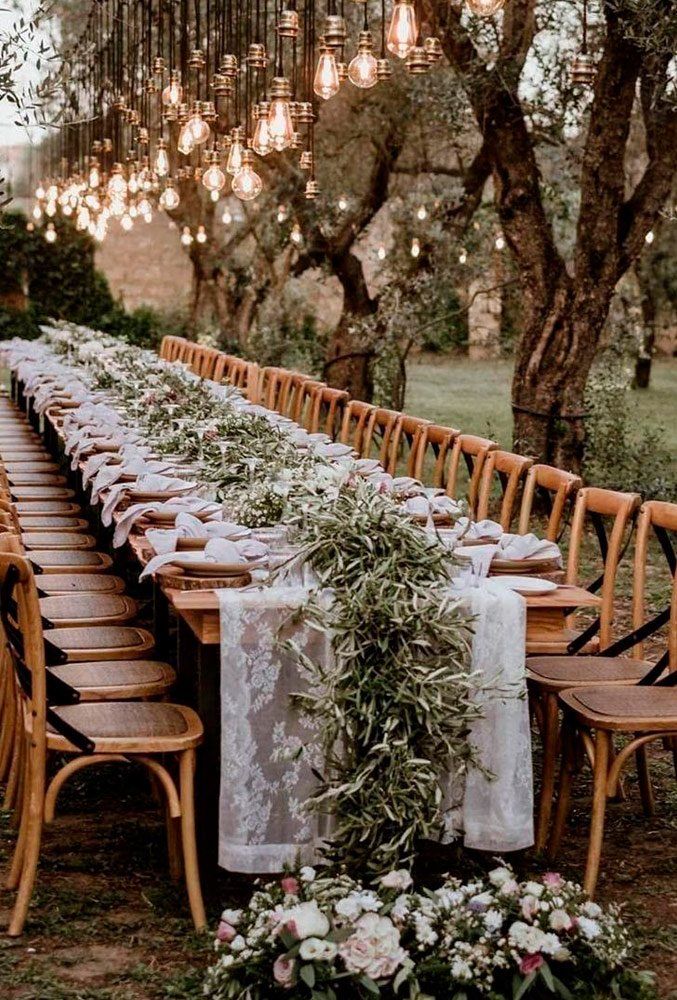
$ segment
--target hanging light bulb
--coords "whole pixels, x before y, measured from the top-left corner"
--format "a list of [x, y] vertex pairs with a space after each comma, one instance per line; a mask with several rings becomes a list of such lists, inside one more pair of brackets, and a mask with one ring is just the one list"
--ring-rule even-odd
[[143, 216], [144, 222], [149, 225], [152, 221], [153, 216], [152, 215], [152, 211], [145, 213], [144, 212], [142, 218]]
[[233, 179], [232, 186], [233, 193], [240, 199], [246, 201], [252, 200], [260, 194], [263, 185], [260, 176], [253, 170], [253, 153], [249, 150], [244, 150], [242, 157], [242, 166], [240, 170]]
[[646, 233], [645, 238], [645, 242], [650, 245], [654, 242], [655, 236], [653, 230], [650, 230]]
[[320, 54], [314, 79], [314, 93], [325, 100], [329, 99], [337, 93], [340, 88], [340, 83], [335, 55], [333, 49], [323, 45], [320, 50]]
[[341, 195], [339, 198], [337, 203], [339, 211], [344, 212], [348, 207], [348, 201], [345, 195]]
[[91, 221], [89, 210], [86, 205], [82, 205], [79, 209], [76, 218], [76, 228], [81, 231], [88, 229]]
[[64, 216], [69, 217], [73, 214], [73, 207], [68, 203], [62, 207], [62, 212]]
[[135, 194], [139, 191], [139, 186], [138, 177], [136, 171], [132, 169], [129, 177], [128, 184], [128, 190], [131, 194]]
[[232, 215], [228, 207], [226, 207], [221, 217], [221, 220], [224, 225], [230, 225], [232, 222]]
[[159, 200], [160, 207], [167, 211], [173, 211], [180, 205], [180, 197], [171, 178], [167, 180], [165, 188]]
[[123, 198], [114, 197], [110, 199], [109, 210], [109, 215], [115, 218], [121, 218], [125, 213], [127, 207]]
[[377, 256], [379, 260], [384, 260], [386, 256], [386, 248], [382, 242], [377, 249]]
[[178, 70], [174, 69], [170, 71], [170, 79], [168, 84], [162, 92], [162, 102], [165, 107], [176, 107], [182, 102], [183, 92], [180, 82], [180, 74]]
[[420, 221], [424, 221], [427, 217], [427, 210], [424, 204], [421, 204], [417, 211], [417, 217]]
[[505, 239], [502, 234], [499, 233], [496, 238], [494, 243], [496, 250], [500, 251], [504, 249], [505, 245]]
[[242, 160], [244, 149], [240, 137], [240, 130], [236, 128], [232, 133], [232, 141], [229, 150], [226, 167], [226, 171], [230, 174], [234, 176], [239, 172], [242, 167], [243, 159]]
[[358, 54], [353, 58], [348, 67], [348, 77], [354, 85], [362, 89], [372, 88], [377, 82], [377, 61], [373, 54], [373, 44], [371, 32], [366, 30], [359, 33]]
[[97, 224], [93, 235], [97, 242], [103, 242], [107, 234], [107, 226], [105, 220], [100, 220]]
[[465, 0], [470, 11], [480, 17], [491, 17], [504, 7], [506, 0]]
[[285, 205], [281, 204], [278, 207], [277, 216], [277, 220], [280, 224], [284, 223], [287, 218], [288, 213]]
[[138, 209], [140, 214], [145, 217], [146, 216], [152, 214], [152, 207], [149, 199], [144, 195], [138, 203]]
[[129, 208], [129, 216], [133, 219], [137, 219], [139, 212], [136, 204], [132, 203]]
[[58, 197], [58, 190], [56, 184], [50, 184], [47, 189], [45, 197], [48, 201], [52, 201], [56, 202]]
[[177, 145], [178, 151], [185, 155], [190, 155], [193, 151], [195, 147], [191, 131], [186, 123], [181, 130]]
[[276, 77], [273, 81], [271, 91], [272, 97], [268, 121], [270, 138], [274, 149], [279, 152], [288, 147], [292, 141], [294, 131], [290, 108], [291, 88], [289, 81], [284, 78]]
[[36, 204], [33, 209], [32, 214], [33, 218], [37, 221], [41, 220], [42, 215], [42, 211], [39, 204]]
[[35, 198], [39, 201], [45, 199], [46, 193], [44, 187], [40, 183], [35, 191]]
[[47, 204], [45, 208], [45, 214], [51, 218], [55, 216], [57, 210], [57, 206], [56, 201], [50, 200]]
[[[156, 150], [156, 156], [154, 166], [154, 170], [158, 177], [167, 177], [170, 167], [166, 140], [160, 138], [157, 143]], [[148, 178], [144, 177], [144, 181]]]
[[303, 238], [300, 227], [298, 223], [294, 223], [292, 230], [290, 234], [290, 238], [294, 243], [299, 244], [301, 243]]
[[418, 28], [414, 6], [412, 0], [399, 0], [394, 6], [391, 20], [387, 36], [387, 49], [398, 57], [404, 59], [415, 45], [418, 37]]
[[49, 223], [45, 232], [44, 236], [46, 241], [51, 244], [55, 242], [57, 238], [57, 234], [53, 223]]
[[183, 246], [190, 246], [193, 241], [193, 237], [190, 231], [189, 227], [185, 226], [184, 225], [180, 239]]
[[129, 232], [133, 227], [134, 223], [132, 218], [128, 212], [127, 212], [121, 217], [120, 222], [121, 227], [125, 232]]
[[107, 188], [108, 194], [112, 197], [124, 198], [127, 192], [127, 183], [125, 179], [122, 166], [119, 162], [113, 166]]
[[419, 239], [415, 237], [412, 239], [411, 250], [410, 249], [411, 255], [415, 259], [419, 257], [421, 248]]
[[459, 254], [458, 260], [460, 264], [465, 265], [467, 262], [467, 251], [463, 247]]
[[195, 237], [198, 243], [203, 244], [207, 242], [207, 236], [204, 225], [199, 225], [197, 233]]
[[209, 125], [202, 116], [202, 106], [200, 102], [195, 101], [189, 118], [185, 127], [188, 130], [194, 145], [201, 145], [209, 140], [211, 132]]
[[273, 149], [273, 145], [269, 125], [270, 103], [265, 100], [259, 104], [255, 110], [256, 123], [252, 140], [252, 147], [257, 154], [262, 157], [268, 155]]
[[97, 189], [100, 185], [101, 180], [98, 162], [95, 157], [90, 163], [90, 167], [88, 175], [88, 187], [93, 190]]
[[218, 152], [214, 151], [209, 155], [209, 165], [202, 177], [202, 183], [205, 188], [218, 198], [218, 192], [222, 190], [226, 182], [226, 176], [220, 167], [219, 156]]

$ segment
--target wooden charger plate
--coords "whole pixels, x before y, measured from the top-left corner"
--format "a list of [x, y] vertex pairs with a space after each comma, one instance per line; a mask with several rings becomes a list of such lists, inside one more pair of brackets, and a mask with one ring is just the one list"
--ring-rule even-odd
[[554, 559], [534, 559], [514, 560], [494, 558], [490, 566], [489, 575], [512, 574], [516, 573], [522, 575], [526, 574], [545, 573], [551, 572], [559, 569], [558, 561]]
[[[143, 518], [155, 524], [164, 525], [174, 525], [179, 511], [172, 512], [164, 511], [147, 511]], [[202, 521], [207, 521], [213, 512], [209, 511], [186, 511]]]
[[171, 565], [159, 569], [157, 575], [163, 587], [175, 590], [188, 591], [196, 591], [243, 587], [251, 584], [251, 577], [248, 571], [238, 576], [218, 577], [200, 577], [188, 575], [180, 568]]

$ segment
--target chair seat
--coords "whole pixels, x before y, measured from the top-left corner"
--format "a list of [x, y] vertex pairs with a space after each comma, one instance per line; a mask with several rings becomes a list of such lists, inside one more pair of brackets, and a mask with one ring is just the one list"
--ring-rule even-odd
[[[203, 730], [199, 717], [189, 708], [165, 703], [143, 702], [87, 702], [55, 709], [56, 715], [95, 742], [95, 752], [173, 752], [196, 746], [201, 742]], [[78, 750], [66, 738], [55, 733], [53, 726], [48, 726], [48, 748], [55, 750]]]
[[53, 457], [47, 453], [41, 444], [18, 443], [10, 446], [6, 444], [0, 444], [0, 457], [3, 462], [23, 462], [35, 460], [50, 459]]
[[113, 565], [111, 557], [103, 553], [91, 551], [74, 551], [50, 549], [48, 550], [32, 550], [29, 556], [31, 562], [41, 573], [61, 572], [67, 569], [76, 570], [80, 573], [103, 573]]
[[160, 661], [141, 659], [119, 659], [106, 661], [90, 661], [71, 663], [51, 668], [51, 673], [78, 690], [82, 699], [95, 701], [110, 700], [119, 700], [131, 697], [139, 698], [156, 697], [165, 693], [175, 682], [175, 673], [170, 665]]
[[65, 486], [67, 482], [67, 478], [62, 474], [51, 472], [45, 472], [35, 471], [27, 472], [19, 471], [17, 472], [7, 473], [11, 491], [16, 487], [35, 486]]
[[45, 635], [49, 642], [68, 655], [70, 662], [80, 662], [91, 660], [135, 659], [144, 657], [154, 649], [154, 637], [147, 630], [132, 626], [105, 625], [92, 627], [88, 626], [58, 628], [46, 630]]
[[51, 456], [45, 454], [44, 458], [36, 457], [25, 460], [13, 460], [9, 462], [2, 462], [10, 480], [14, 474], [51, 473], [60, 473], [60, 466], [52, 460]]
[[559, 695], [564, 706], [574, 712], [587, 726], [617, 731], [644, 732], [677, 732], [677, 687], [668, 687], [620, 685], [616, 686], [592, 686], [570, 689]]
[[50, 514], [63, 516], [82, 515], [82, 510], [79, 504], [73, 501], [61, 500], [29, 500], [16, 502], [14, 506], [18, 516], [32, 516]]
[[25, 532], [41, 531], [68, 532], [78, 532], [89, 527], [89, 522], [85, 519], [72, 516], [48, 515], [25, 515], [18, 518], [20, 528]]
[[[555, 631], [542, 633], [536, 637], [528, 635], [526, 646], [527, 654], [540, 656], [557, 655], [566, 656], [569, 644], [581, 634], [579, 630], [565, 628]], [[592, 654], [599, 649], [599, 636], [593, 636], [580, 651], [578, 655]]]
[[120, 578], [109, 574], [77, 573], [65, 573], [53, 573], [40, 575], [35, 579], [39, 594], [46, 596], [89, 593], [104, 594], [122, 594], [125, 589], [125, 582]]
[[97, 540], [94, 536], [76, 532], [36, 531], [28, 531], [21, 534], [21, 541], [25, 548], [31, 550], [35, 549], [52, 550], [56, 549], [79, 550], [94, 549]]
[[41, 613], [51, 626], [60, 628], [83, 625], [93, 626], [97, 625], [122, 624], [131, 621], [138, 612], [138, 603], [133, 599], [125, 595], [84, 593], [75, 595], [58, 595], [41, 598], [39, 602]]
[[651, 668], [652, 663], [627, 657], [581, 656], [537, 656], [526, 659], [528, 681], [547, 691], [555, 692], [578, 686], [617, 684], [633, 684], [642, 678]]
[[46, 501], [71, 500], [76, 496], [74, 490], [64, 486], [46, 486], [10, 486], [10, 492], [13, 499], [18, 502], [46, 500]]

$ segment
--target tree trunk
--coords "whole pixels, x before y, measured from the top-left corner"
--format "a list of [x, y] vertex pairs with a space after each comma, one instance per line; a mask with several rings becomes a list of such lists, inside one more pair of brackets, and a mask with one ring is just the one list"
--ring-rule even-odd
[[373, 345], [368, 343], [359, 328], [359, 322], [376, 312], [378, 300], [370, 298], [360, 260], [353, 253], [349, 252], [332, 260], [334, 271], [342, 285], [344, 297], [342, 313], [339, 323], [330, 340], [323, 374], [329, 385], [348, 391], [353, 398], [371, 402], [374, 388], [372, 366], [374, 351]]

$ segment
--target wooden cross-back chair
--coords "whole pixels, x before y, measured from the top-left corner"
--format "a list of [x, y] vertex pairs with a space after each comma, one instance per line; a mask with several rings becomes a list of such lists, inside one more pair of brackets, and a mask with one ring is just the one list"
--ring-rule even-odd
[[[674, 754], [677, 747], [677, 562], [673, 540], [677, 531], [677, 504], [651, 501], [642, 506], [638, 523], [633, 586], [633, 632], [605, 649], [600, 659], [617, 661], [618, 675], [626, 674], [626, 683], [596, 683], [593, 670], [587, 684], [580, 683], [560, 693], [560, 703], [564, 710], [562, 738], [564, 759], [561, 773], [557, 812], [550, 842], [550, 854], [553, 858], [558, 851], [568, 810], [573, 775], [579, 758], [578, 745], [582, 744], [592, 764], [594, 774], [591, 825], [584, 886], [591, 896], [595, 890], [600, 866], [607, 798], [617, 789], [623, 768], [634, 756], [638, 766], [639, 786], [645, 812], [650, 816], [655, 808], [646, 754], [646, 745], [658, 739], [671, 740]], [[646, 607], [646, 583], [649, 543], [654, 532], [663, 551], [672, 580], [669, 604], [647, 622]], [[667, 642], [664, 652], [653, 665], [644, 659], [646, 639], [667, 628]], [[616, 753], [613, 742], [614, 734], [622, 734], [627, 738]], [[656, 570], [652, 565], [652, 581]]]
[[[460, 432], [455, 435], [448, 451], [448, 458], [443, 476], [445, 481], [445, 491], [447, 495], [458, 499], [461, 491], [460, 475], [462, 463], [465, 467], [468, 480], [466, 494], [470, 516], [476, 519], [479, 496], [479, 490], [482, 472], [487, 455], [498, 447], [496, 443], [488, 439]], [[432, 433], [429, 427], [428, 434]]]
[[500, 495], [500, 509], [498, 519], [504, 531], [509, 531], [517, 503], [520, 489], [529, 470], [533, 464], [533, 459], [498, 449], [489, 451], [483, 464], [478, 496], [477, 513], [478, 521], [490, 516], [493, 488], [498, 484]]
[[341, 443], [351, 445], [358, 455], [362, 455], [364, 447], [365, 438], [370, 438], [373, 430], [373, 425], [376, 415], [377, 409], [375, 405], [358, 400], [349, 400], [344, 410], [339, 439]]
[[416, 479], [440, 489], [446, 490], [448, 466], [454, 441], [460, 433], [458, 430], [441, 425], [429, 423], [426, 427], [424, 441], [418, 452], [417, 463], [413, 474]]
[[287, 414], [300, 426], [311, 433], [312, 421], [312, 412], [314, 395], [317, 389], [321, 388], [325, 384], [315, 379], [307, 378], [298, 384], [293, 395], [293, 405]]
[[293, 373], [289, 370], [280, 367], [268, 366], [261, 368], [260, 372], [258, 392], [260, 405], [283, 414], [286, 400], [292, 384]]
[[[7, 888], [17, 890], [8, 930], [11, 937], [22, 934], [35, 882], [44, 824], [53, 821], [56, 798], [67, 777], [86, 767], [111, 762], [137, 762], [151, 772], [157, 787], [166, 794], [168, 823], [172, 826], [172, 843], [177, 844], [177, 827], [180, 822], [183, 863], [191, 911], [196, 928], [201, 929], [206, 923], [199, 879], [195, 834], [193, 783], [195, 748], [202, 741], [203, 731], [198, 715], [183, 706], [153, 702], [80, 702], [68, 685], [58, 684], [48, 675], [46, 650], [36, 589], [30, 564], [20, 555], [4, 552], [0, 554], [0, 618], [16, 678], [24, 749], [23, 793], [19, 831], [7, 882]], [[47, 758], [50, 751], [69, 756], [69, 762], [60, 766], [48, 784], [47, 777]], [[166, 764], [171, 757], [178, 762], [178, 787]]]
[[183, 339], [172, 335], [167, 335], [162, 338], [159, 352], [159, 356], [164, 360], [171, 362], [177, 359]]
[[308, 398], [307, 386], [313, 387], [320, 383], [303, 373], [293, 371], [284, 391], [280, 397], [280, 412], [301, 425], [302, 421], [299, 417], [303, 412]]
[[543, 464], [535, 464], [528, 470], [523, 491], [518, 530], [521, 535], [530, 532], [535, 499], [541, 499], [544, 503], [548, 519], [545, 537], [551, 541], [558, 541], [561, 536], [563, 518], [568, 506], [582, 485], [582, 479], [575, 474]]
[[203, 378], [213, 380], [217, 362], [220, 352], [215, 348], [205, 346], [201, 346], [194, 356], [192, 366], [194, 371]]
[[328, 434], [332, 439], [336, 439], [339, 435], [343, 417], [343, 412], [350, 396], [347, 391], [330, 387], [322, 383], [317, 383], [312, 389], [309, 403], [310, 411], [308, 428], [311, 433], [320, 432]]
[[420, 455], [425, 451], [427, 430], [430, 425], [430, 421], [405, 414], [401, 414], [393, 429], [385, 454], [382, 453], [381, 460], [386, 471], [392, 475], [405, 474], [416, 479], [416, 473], [421, 464]]
[[250, 402], [259, 403], [259, 391], [260, 369], [257, 364], [235, 356], [227, 355], [224, 374], [226, 380], [242, 391]]
[[[600, 593], [602, 602], [599, 613], [593, 623], [580, 631], [573, 628], [573, 617], [568, 618], [564, 632], [537, 632], [528, 642], [526, 651], [543, 655], [530, 656], [527, 661], [528, 691], [538, 710], [543, 747], [542, 786], [536, 836], [537, 847], [541, 850], [545, 846], [553, 796], [559, 728], [559, 720], [557, 698], [560, 691], [594, 677], [605, 683], [615, 683], [633, 677], [622, 662], [599, 656], [599, 651], [609, 649], [613, 640], [613, 632], [616, 584], [619, 564], [629, 544], [641, 498], [637, 495], [590, 487], [579, 490], [577, 497], [572, 524], [566, 574], [567, 584], [580, 584], [581, 550], [591, 521], [598, 538], [603, 565], [603, 572], [585, 585], [587, 589]], [[612, 528], [608, 536], [603, 518], [611, 518]]]
[[377, 407], [372, 419], [370, 420], [368, 429], [363, 436], [363, 445], [361, 453], [361, 458], [377, 458], [387, 472], [393, 442], [397, 433], [403, 415], [398, 411]]

